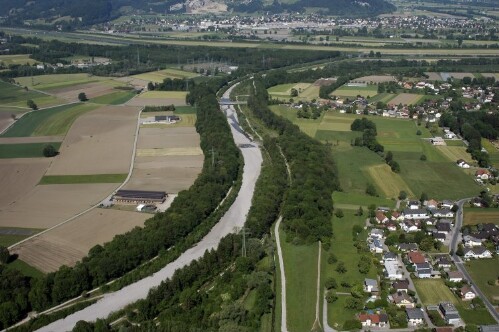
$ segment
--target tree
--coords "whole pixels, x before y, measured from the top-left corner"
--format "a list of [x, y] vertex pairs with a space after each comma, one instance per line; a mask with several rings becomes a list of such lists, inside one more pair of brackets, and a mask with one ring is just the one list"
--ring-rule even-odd
[[43, 150], [43, 155], [48, 158], [56, 156], [58, 153], [54, 146], [49, 144], [50, 145], [46, 145]]
[[336, 217], [339, 218], [343, 218], [344, 216], [344, 211], [343, 213], [342, 209], [338, 209], [340, 208], [336, 209], [335, 214]]
[[85, 92], [80, 92], [78, 95], [78, 99], [83, 102], [88, 100], [87, 96], [86, 96]]
[[398, 173], [400, 172], [400, 167], [399, 163], [395, 161], [391, 161], [389, 164], [390, 167], [393, 172]]
[[416, 135], [419, 135], [417, 136], [421, 135], [422, 135], [422, 134], [421, 130], [417, 130]]
[[362, 325], [360, 321], [355, 319], [345, 321], [343, 326], [343, 330], [349, 331], [358, 330], [362, 329]]
[[428, 195], [424, 192], [423, 192], [420, 197], [420, 201], [422, 205], [425, 201], [429, 200], [428, 199]]
[[344, 263], [340, 261], [337, 266], [336, 269], [337, 272], [341, 274], [346, 273], [347, 271], [346, 267]]
[[329, 303], [331, 303], [335, 302], [338, 298], [338, 297], [335, 292], [331, 291], [327, 291], [326, 296], [326, 301]]
[[298, 97], [298, 90], [294, 88], [293, 89], [292, 87], [290, 96], [293, 97]]
[[2, 246], [0, 246], [0, 263], [2, 263], [4, 264], [8, 262], [10, 257], [10, 253], [8, 249], [6, 247]]
[[405, 200], [407, 198], [407, 194], [406, 192], [402, 190], [402, 192], [401, 190], [398, 196], [399, 200]]
[[338, 285], [336, 279], [332, 277], [328, 277], [330, 278], [326, 279], [325, 284], [326, 289], [336, 289]]
[[366, 190], [366, 194], [370, 196], [378, 196], [377, 191], [375, 187], [372, 183], [367, 183]]
[[385, 162], [389, 164], [393, 159], [393, 153], [390, 151], [388, 151], [385, 157]]
[[427, 159], [426, 155], [424, 154], [423, 153], [420, 157], [421, 162], [422, 161], [426, 161]]
[[362, 206], [359, 206], [358, 210], [357, 211], [357, 216], [362, 216], [364, 213]]
[[153, 83], [151, 82], [149, 82], [147, 86], [147, 90], [152, 91], [156, 88], [155, 87]]
[[329, 264], [333, 264], [337, 262], [337, 258], [334, 253], [330, 253], [328, 257], [328, 260], [327, 260]]
[[30, 99], [28, 100], [27, 101], [27, 106], [33, 110], [37, 110], [38, 108], [38, 107], [34, 101]]

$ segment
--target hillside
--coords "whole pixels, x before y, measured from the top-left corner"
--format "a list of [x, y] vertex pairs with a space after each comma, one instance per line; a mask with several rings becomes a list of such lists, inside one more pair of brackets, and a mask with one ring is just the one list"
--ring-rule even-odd
[[[154, 1], [144, 0], [140, 1], [126, 0], [89, 0], [85, 1], [73, 0], [46, 0], [42, 1], [20, 0], [0, 0], [0, 16], [5, 18], [4, 24], [11, 25], [23, 25], [26, 20], [31, 20], [30, 25], [60, 25], [64, 27], [86, 26], [107, 21], [125, 14], [138, 13], [166, 13], [173, 12], [177, 13], [185, 11], [187, 7], [194, 5], [189, 1], [172, 0]], [[229, 11], [247, 13], [262, 11], [273, 13], [294, 12], [305, 12], [307, 9], [325, 14], [347, 16], [365, 16], [381, 14], [395, 10], [393, 5], [384, 0], [299, 0], [293, 3], [286, 3], [275, 0], [271, 5], [265, 5], [262, 0], [252, 0], [248, 1], [238, 0], [225, 0]], [[197, 5], [203, 5], [208, 1], [195, 1]], [[220, 0], [216, 2], [224, 2]]]

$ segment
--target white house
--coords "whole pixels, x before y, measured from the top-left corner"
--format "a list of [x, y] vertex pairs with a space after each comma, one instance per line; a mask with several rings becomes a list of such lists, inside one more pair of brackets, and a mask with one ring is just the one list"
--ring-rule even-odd
[[383, 230], [375, 228], [371, 230], [369, 234], [369, 237], [373, 239], [382, 239], [384, 238], [384, 234]]
[[470, 287], [466, 285], [460, 289], [460, 294], [462, 299], [465, 300], [471, 300], [475, 298], [476, 296], [476, 295]]
[[457, 271], [451, 271], [449, 272], [448, 273], [448, 277], [450, 282], [459, 282], [463, 281], [463, 276], [461, 272]]
[[466, 248], [464, 250], [464, 258], [470, 259], [471, 258], [478, 259], [487, 258], [491, 258], [492, 254], [489, 250], [482, 246], [476, 246], [478, 247]]
[[483, 240], [479, 239], [476, 238], [470, 235], [467, 235], [463, 236], [463, 242], [466, 247], [474, 247], [481, 246]]
[[373, 279], [368, 279], [367, 277], [364, 281], [364, 291], [369, 293], [374, 292], [379, 292], [379, 290], [377, 280]]
[[422, 309], [418, 308], [405, 308], [409, 326], [415, 326], [422, 325], [424, 322], [424, 317]]
[[460, 160], [456, 160], [458, 161], [456, 162], [458, 166], [464, 169], [469, 169], [470, 167], [470, 166], [465, 160], [461, 159], [458, 159]]
[[384, 265], [386, 278], [390, 279], [391, 280], [402, 280], [403, 278], [403, 273], [401, 269], [399, 269], [398, 262], [396, 261], [385, 261]]
[[414, 209], [408, 208], [410, 209], [404, 209], [403, 211], [404, 219], [426, 219], [429, 217], [426, 209]]
[[371, 252], [376, 253], [383, 253], [383, 247], [380, 241], [381, 240], [375, 239], [374, 238], [370, 244], [369, 243], [369, 248]]

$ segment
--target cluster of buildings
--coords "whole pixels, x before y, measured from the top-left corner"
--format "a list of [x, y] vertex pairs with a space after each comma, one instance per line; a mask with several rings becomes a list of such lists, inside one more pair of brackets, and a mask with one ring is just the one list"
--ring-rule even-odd
[[472, 87], [468, 86], [466, 87], [462, 87], [462, 97], [472, 99], [476, 99], [481, 103], [491, 103], [493, 100], [495, 95], [494, 91], [491, 87], [487, 87], [484, 89], [480, 87]]

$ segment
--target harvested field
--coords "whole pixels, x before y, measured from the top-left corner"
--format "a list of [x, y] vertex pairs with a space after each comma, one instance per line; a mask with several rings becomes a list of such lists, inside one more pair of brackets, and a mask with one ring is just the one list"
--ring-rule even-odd
[[60, 152], [47, 172], [47, 175], [64, 175], [109, 174], [128, 173], [131, 159], [139, 109], [132, 107], [107, 106], [88, 113], [77, 119], [74, 123], [62, 144]]
[[447, 74], [451, 75], [450, 76], [456, 79], [464, 79], [462, 78], [467, 77], [474, 78], [474, 77], [473, 73], [465, 72], [452, 72]]
[[0, 160], [0, 186], [3, 190], [0, 191], [0, 210], [12, 204], [20, 199], [34, 188], [49, 166], [51, 161], [49, 159], [41, 158], [35, 158], [31, 159], [4, 159]]
[[98, 82], [89, 83], [81, 84], [59, 88], [49, 90], [51, 91], [49, 92], [59, 98], [66, 100], [70, 102], [74, 102], [78, 101], [78, 94], [82, 92], [86, 94], [87, 98], [90, 99], [116, 92], [113, 86], [105, 84]]
[[158, 94], [150, 94], [147, 92], [133, 98], [126, 103], [126, 105], [131, 106], [145, 107], [146, 106], [166, 106], [168, 105], [183, 106], [187, 105], [185, 100], [186, 92], [175, 92], [175, 94], [164, 94], [163, 96]]
[[319, 79], [313, 83], [313, 85], [318, 86], [328, 86], [336, 82], [337, 80], [337, 78], [326, 78], [324, 79]]
[[400, 105], [398, 104], [407, 105], [412, 105], [417, 104], [422, 97], [424, 97], [424, 95], [405, 93], [401, 93], [394, 98], [389, 101], [390, 106], [391, 105]]
[[44, 75], [25, 77], [19, 77], [15, 78], [16, 82], [23, 86], [26, 86], [40, 90], [47, 90], [54, 89], [88, 83], [100, 81], [105, 80], [109, 80], [109, 78], [103, 77], [93, 76], [89, 74], [83, 73], [79, 73], [77, 74], [58, 74]]
[[55, 225], [99, 203], [111, 193], [117, 186], [117, 184], [83, 184], [81, 185], [51, 185], [37, 186], [19, 200], [4, 207], [0, 210], [0, 227], [47, 228]]
[[491, 209], [473, 208], [465, 208], [464, 213], [464, 225], [473, 225], [481, 223], [493, 223], [499, 226], [499, 209], [495, 209], [489, 208]]
[[12, 118], [11, 113], [4, 112], [0, 112], [0, 133], [1, 133], [11, 125], [14, 121]]
[[199, 147], [200, 139], [193, 126], [187, 127], [170, 127], [152, 128], [148, 126], [140, 128], [139, 139], [137, 145], [137, 153], [131, 178], [124, 189], [158, 190], [165, 191], [169, 193], [176, 193], [189, 187], [195, 180], [201, 171], [203, 165], [204, 157], [202, 151]]
[[435, 146], [436, 149], [440, 151], [443, 155], [447, 157], [450, 161], [455, 162], [460, 159], [462, 159], [469, 163], [473, 163], [473, 161], [470, 154], [466, 152], [466, 148], [462, 146]]
[[331, 95], [345, 97], [355, 97], [359, 95], [363, 97], [372, 97], [376, 95], [377, 95], [377, 85], [368, 85], [364, 87], [360, 86], [350, 86], [344, 85], [332, 92]]
[[123, 77], [114, 79], [116, 81], [121, 82], [139, 89], [145, 88], [149, 82], [149, 81], [136, 78], [137, 77]]
[[176, 193], [182, 190], [189, 188], [202, 170], [204, 155], [198, 155], [196, 156], [172, 156], [150, 157], [137, 157], [135, 163], [131, 179], [127, 184], [124, 189], [160, 190], [170, 193]]
[[378, 165], [371, 166], [367, 168], [367, 172], [374, 181], [378, 188], [381, 188], [382, 192], [383, 192], [385, 197], [390, 198], [396, 198], [402, 190], [406, 192], [410, 198], [414, 196], [414, 194], [404, 180], [399, 174], [393, 173], [388, 165], [384, 164]]
[[99, 209], [97, 208], [51, 231], [33, 239], [15, 248], [14, 252], [19, 254], [19, 256], [22, 260], [44, 272], [52, 272], [58, 269], [63, 264], [72, 266], [79, 260], [84, 257], [93, 246], [110, 241], [115, 235], [124, 233], [138, 226], [143, 226], [145, 220], [151, 217], [151, 214], [121, 211], [110, 209]]
[[145, 73], [132, 76], [130, 77], [135, 79], [139, 79], [143, 81], [157, 83], [162, 83], [166, 78], [177, 79], [193, 78], [199, 76], [199, 74], [191, 72], [184, 71], [176, 69], [168, 69]]
[[365, 76], [354, 79], [353, 81], [357, 82], [376, 83], [388, 82], [393, 81], [397, 81], [395, 77], [390, 75], [372, 75], [370, 76]]

